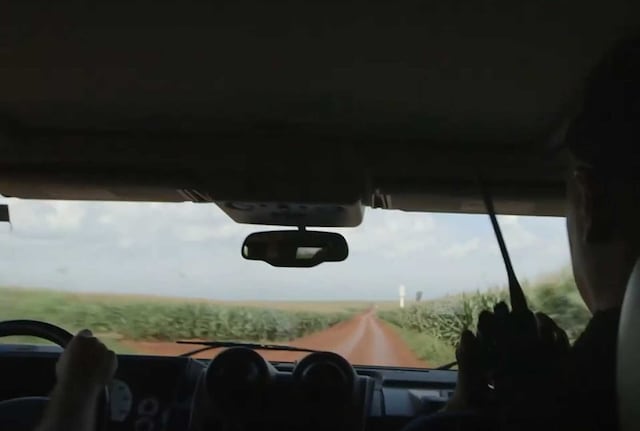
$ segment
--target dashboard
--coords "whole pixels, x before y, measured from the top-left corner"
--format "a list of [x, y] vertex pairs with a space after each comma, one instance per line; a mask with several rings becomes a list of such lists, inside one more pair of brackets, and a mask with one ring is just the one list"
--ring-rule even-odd
[[[254, 350], [236, 347], [221, 352], [211, 360], [158, 356], [118, 355], [119, 367], [110, 389], [110, 429], [144, 431], [184, 430], [201, 431], [233, 429], [288, 430], [398, 430], [416, 416], [436, 411], [452, 396], [456, 380], [456, 372], [447, 370], [426, 370], [360, 366], [353, 366], [334, 352], [312, 353], [296, 363], [270, 363]], [[0, 400], [26, 396], [42, 396], [50, 392], [55, 380], [55, 363], [59, 354], [59, 347], [51, 346], [0, 345]]]

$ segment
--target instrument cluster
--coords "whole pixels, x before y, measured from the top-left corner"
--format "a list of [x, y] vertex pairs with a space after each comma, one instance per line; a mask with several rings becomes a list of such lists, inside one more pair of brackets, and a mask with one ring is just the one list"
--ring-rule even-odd
[[365, 376], [359, 376], [349, 362], [337, 354], [328, 352], [311, 353], [296, 364], [292, 371], [280, 371], [254, 350], [241, 347], [235, 347], [223, 351], [210, 362], [199, 382], [192, 415], [192, 428], [201, 430], [222, 429], [229, 427], [251, 429], [258, 426], [262, 429], [328, 429], [336, 430], [345, 429], [354, 430], [363, 429], [366, 409], [374, 381]]

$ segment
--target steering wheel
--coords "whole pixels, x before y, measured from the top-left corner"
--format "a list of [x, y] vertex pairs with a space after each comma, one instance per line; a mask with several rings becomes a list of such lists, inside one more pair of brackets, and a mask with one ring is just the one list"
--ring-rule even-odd
[[[49, 398], [45, 396], [33, 396], [29, 397], [23, 397], [0, 401], [0, 429], [19, 431], [33, 430], [39, 423], [43, 416]], [[54, 343], [64, 349], [74, 336], [64, 329], [48, 323], [34, 320], [11, 320], [0, 322], [0, 337], [15, 336], [34, 336]], [[98, 416], [96, 420], [97, 429], [102, 431], [106, 429], [109, 410], [109, 397], [108, 388], [106, 387], [100, 397], [98, 404]]]

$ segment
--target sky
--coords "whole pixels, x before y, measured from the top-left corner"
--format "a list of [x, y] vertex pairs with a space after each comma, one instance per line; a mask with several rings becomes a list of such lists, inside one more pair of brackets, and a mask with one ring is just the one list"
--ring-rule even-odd
[[[60, 289], [72, 291], [144, 294], [229, 300], [397, 300], [399, 285], [405, 285], [408, 299], [421, 290], [425, 298], [433, 298], [452, 293], [480, 290], [506, 284], [506, 274], [487, 215], [439, 214], [366, 209], [362, 224], [355, 228], [330, 229], [344, 234], [351, 252], [345, 262], [325, 263], [313, 268], [274, 268], [263, 262], [243, 260], [240, 251], [243, 240], [249, 233], [273, 228], [236, 224], [214, 204], [47, 201], [0, 199], [10, 207], [12, 225], [0, 224], [0, 285]], [[564, 218], [501, 216], [499, 220], [519, 279], [533, 281], [538, 277], [566, 268], [570, 263]]]

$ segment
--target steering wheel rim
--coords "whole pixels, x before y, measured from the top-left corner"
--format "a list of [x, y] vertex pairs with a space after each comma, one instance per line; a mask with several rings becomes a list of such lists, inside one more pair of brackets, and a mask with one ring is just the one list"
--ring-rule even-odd
[[[37, 396], [23, 397], [0, 401], [0, 424], [10, 424], [12, 430], [19, 431], [19, 427], [25, 430], [30, 430], [36, 427], [40, 420], [49, 397]], [[43, 339], [56, 344], [64, 349], [73, 338], [73, 334], [66, 330], [50, 323], [34, 320], [23, 319], [19, 320], [0, 321], [0, 338], [10, 336], [31, 336]], [[98, 416], [96, 423], [98, 430], [105, 430], [107, 426], [109, 409], [109, 394], [108, 387], [105, 387], [98, 402]], [[19, 415], [29, 415], [27, 420], [15, 416]]]
[[20, 320], [0, 321], [0, 337], [15, 336], [31, 336], [43, 339], [55, 343], [64, 349], [73, 337], [73, 334], [66, 330], [50, 323], [33, 320]]

